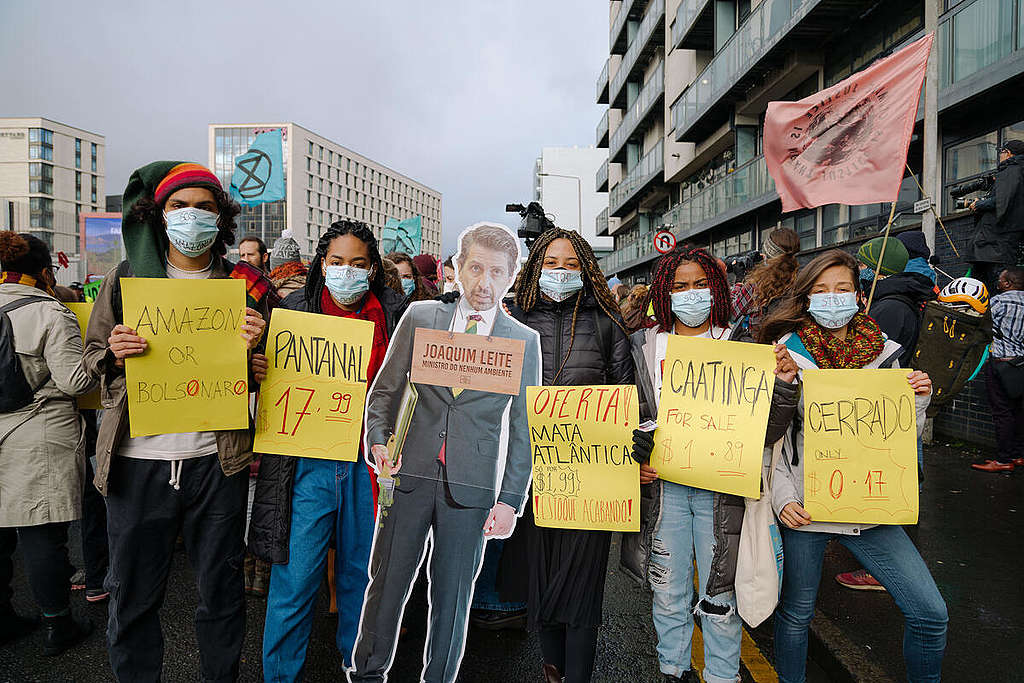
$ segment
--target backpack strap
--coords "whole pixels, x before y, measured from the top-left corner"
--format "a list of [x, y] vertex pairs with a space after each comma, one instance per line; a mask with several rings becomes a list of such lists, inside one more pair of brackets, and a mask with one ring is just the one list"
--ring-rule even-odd
[[34, 302], [52, 300], [51, 297], [37, 296], [27, 296], [14, 301], [0, 308], [0, 314], [6, 314], [12, 311]]

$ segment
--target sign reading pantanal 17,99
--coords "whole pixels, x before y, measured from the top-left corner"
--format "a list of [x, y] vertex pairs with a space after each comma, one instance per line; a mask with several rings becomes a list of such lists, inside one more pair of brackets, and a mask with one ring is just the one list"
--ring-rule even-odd
[[774, 387], [775, 355], [770, 346], [675, 335], [668, 335], [666, 353], [662, 369], [662, 383], [654, 448], [650, 462], [662, 479], [699, 488], [753, 498], [760, 497], [761, 464], [768, 418]]
[[181, 280], [150, 278], [122, 278], [123, 321], [149, 344], [144, 354], [126, 358], [126, 377], [131, 437], [170, 433], [240, 429], [248, 428], [248, 365], [246, 344], [239, 334], [245, 317], [245, 283], [239, 279]]
[[256, 452], [356, 462], [358, 457], [367, 379], [367, 371], [373, 340], [374, 322], [322, 315], [279, 308], [273, 312], [266, 340], [267, 376], [261, 385], [254, 446]]
[[814, 520], [871, 524], [915, 524], [918, 518], [917, 431], [915, 398], [907, 379], [907, 371], [898, 369], [854, 370], [809, 370], [803, 373], [804, 411], [804, 506]]
[[639, 532], [639, 466], [631, 457], [632, 433], [638, 422], [637, 390], [635, 386], [612, 385], [608, 386], [532, 386], [527, 388], [527, 412], [530, 430], [533, 468], [532, 504], [536, 526], [556, 528]]

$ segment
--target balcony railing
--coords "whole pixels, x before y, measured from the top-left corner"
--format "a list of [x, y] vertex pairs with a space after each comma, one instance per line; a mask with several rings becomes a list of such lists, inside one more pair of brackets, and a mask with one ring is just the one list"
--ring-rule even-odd
[[596, 88], [597, 92], [597, 96], [596, 100], [598, 104], [608, 104], [609, 74], [609, 66], [610, 58], [605, 62], [602, 70], [597, 80]]
[[767, 170], [763, 155], [738, 168], [734, 171], [702, 188], [668, 210], [661, 218], [661, 224], [673, 224], [676, 237], [682, 240], [694, 235], [701, 225], [726, 212], [765, 195], [774, 193], [775, 187], [774, 182]]
[[687, 134], [692, 126], [752, 67], [794, 27], [820, 0], [765, 0], [753, 10], [741, 27], [735, 32], [702, 72], [672, 106], [672, 118], [677, 141], [688, 141]]
[[672, 33], [672, 44], [677, 47], [683, 39], [691, 30], [695, 21], [707, 6], [710, 0], [683, 0], [680, 4], [677, 10]]
[[606, 206], [597, 216], [595, 220], [595, 235], [606, 235], [608, 231], [608, 209]]
[[655, 34], [664, 16], [664, 0], [652, 0], [649, 5], [638, 30], [637, 34], [624, 55], [618, 70], [612, 79], [609, 94], [609, 100], [614, 103], [618, 98], [620, 92], [636, 64], [639, 57]]
[[662, 173], [664, 168], [663, 147], [663, 140], [659, 139], [658, 141], [625, 177], [610, 190], [609, 199], [610, 215], [617, 216], [620, 209], [653, 179]]
[[939, 21], [938, 42], [940, 81], [941, 87], [947, 87], [965, 79], [1023, 48], [1022, 39], [1024, 32], [1024, 9], [1022, 0], [975, 0], [962, 2]]
[[596, 146], [599, 148], [606, 147], [608, 143], [609, 123], [609, 111], [607, 108], [599, 121], [596, 130]]
[[614, 251], [599, 260], [599, 265], [605, 276], [609, 277], [624, 268], [632, 265], [648, 255], [648, 251], [654, 254], [653, 239], [660, 222], [650, 221], [647, 228], [634, 228], [627, 234], [621, 236], [617, 234], [615, 247]]
[[618, 13], [612, 23], [610, 33], [610, 47], [614, 48], [629, 16], [634, 0], [622, 0]]
[[661, 60], [653, 73], [641, 90], [635, 102], [626, 111], [621, 122], [612, 135], [609, 144], [609, 159], [615, 159], [618, 155], [629, 138], [634, 132], [639, 124], [646, 119], [648, 115], [664, 94], [664, 62]]
[[608, 186], [609, 165], [607, 161], [606, 161], [599, 165], [598, 169], [595, 175], [595, 188], [597, 192], [606, 192], [608, 189], [607, 184]]

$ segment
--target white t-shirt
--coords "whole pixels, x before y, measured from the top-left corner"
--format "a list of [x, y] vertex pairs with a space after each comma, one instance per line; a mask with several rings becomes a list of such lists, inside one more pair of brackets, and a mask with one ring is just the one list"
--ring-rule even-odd
[[[659, 332], [656, 336], [656, 345], [655, 349], [657, 366], [658, 370], [655, 374], [654, 383], [654, 396], [660, 398], [661, 394], [663, 367], [667, 352], [667, 342], [671, 332]], [[712, 326], [704, 333], [693, 336], [701, 338], [728, 339], [730, 331], [728, 328], [716, 327]]]
[[[117, 455], [130, 458], [150, 460], [177, 461], [196, 458], [217, 453], [218, 450], [214, 431], [165, 434], [126, 438], [122, 442]], [[199, 271], [189, 271], [175, 267], [168, 261], [166, 271], [169, 278], [180, 279], [207, 279], [212, 274], [212, 258], [209, 266]]]

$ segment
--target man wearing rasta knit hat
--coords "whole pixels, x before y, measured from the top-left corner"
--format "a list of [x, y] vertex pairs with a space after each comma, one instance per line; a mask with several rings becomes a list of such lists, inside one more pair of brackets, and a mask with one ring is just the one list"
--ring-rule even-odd
[[[126, 189], [122, 234], [128, 259], [107, 274], [98, 293], [86, 334], [83, 368], [99, 381], [107, 410], [97, 436], [95, 487], [107, 497], [110, 564], [106, 582], [111, 594], [107, 634], [111, 667], [116, 681], [160, 679], [163, 650], [159, 611], [165, 591], [175, 540], [181, 530], [195, 572], [199, 595], [196, 622], [203, 680], [236, 680], [245, 627], [242, 559], [248, 464], [252, 457], [252, 436], [249, 429], [156, 435], [130, 438], [124, 359], [146, 353], [147, 341], [124, 323], [120, 292], [122, 277], [197, 279], [236, 277], [238, 268], [223, 258], [227, 245], [232, 243], [238, 206], [229, 199], [215, 175], [199, 164], [164, 161], [147, 165], [133, 172]], [[252, 267], [244, 263], [250, 303], [239, 331], [251, 352], [262, 338], [268, 304]], [[253, 361], [252, 372], [258, 382], [265, 374], [265, 364]]]

